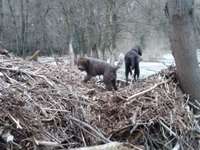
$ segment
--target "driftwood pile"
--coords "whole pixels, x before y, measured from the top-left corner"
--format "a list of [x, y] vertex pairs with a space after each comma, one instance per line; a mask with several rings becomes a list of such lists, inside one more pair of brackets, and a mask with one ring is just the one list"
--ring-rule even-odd
[[188, 96], [183, 94], [179, 88], [175, 77], [174, 68], [170, 68], [160, 73], [126, 87], [120, 88], [117, 92], [105, 90], [101, 83], [97, 83], [95, 79], [86, 84], [81, 82], [83, 76], [76, 67], [70, 63], [65, 63], [61, 60], [57, 60], [55, 64], [47, 64], [36, 62], [27, 61], [19, 58], [7, 58], [1, 55], [0, 60], [0, 145], [1, 149], [36, 149], [40, 147], [42, 149], [61, 149], [83, 147], [108, 143], [115, 141], [131, 144], [132, 149], [172, 149], [176, 150], [181, 149], [198, 149], [199, 127], [191, 110], [194, 107], [200, 107], [193, 104], [190, 101]]

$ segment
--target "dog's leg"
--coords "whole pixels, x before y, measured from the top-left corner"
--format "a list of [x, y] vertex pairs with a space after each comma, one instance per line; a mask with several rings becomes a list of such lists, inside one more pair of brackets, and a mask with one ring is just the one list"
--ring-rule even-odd
[[126, 85], [128, 85], [128, 78], [129, 72], [132, 76], [132, 72], [130, 68], [129, 64], [125, 64], [125, 73], [126, 81]]
[[135, 81], [139, 79], [140, 72], [139, 63], [139, 62], [135, 64], [134, 77], [134, 79]]
[[116, 79], [114, 79], [113, 78], [112, 83], [114, 90], [117, 90], [116, 81]]

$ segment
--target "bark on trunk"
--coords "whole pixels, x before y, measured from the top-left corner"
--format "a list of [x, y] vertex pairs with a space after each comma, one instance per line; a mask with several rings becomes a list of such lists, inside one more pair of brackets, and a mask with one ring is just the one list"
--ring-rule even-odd
[[172, 52], [174, 56], [176, 65], [178, 78], [181, 86], [184, 91], [189, 94], [194, 98], [199, 100], [200, 102], [200, 70], [198, 65], [196, 48], [196, 42], [193, 21], [193, 6], [194, 2], [193, 0], [187, 1], [189, 0], [168, 0], [168, 7], [170, 27], [169, 37], [170, 39]]

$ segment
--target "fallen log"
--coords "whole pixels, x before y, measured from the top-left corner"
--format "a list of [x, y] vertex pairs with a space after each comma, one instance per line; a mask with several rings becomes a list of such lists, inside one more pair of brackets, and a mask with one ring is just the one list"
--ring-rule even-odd
[[125, 143], [113, 142], [109, 143], [103, 145], [93, 146], [80, 148], [70, 149], [71, 150], [143, 150], [144, 148], [139, 147]]
[[37, 146], [41, 146], [52, 147], [58, 147], [62, 146], [60, 143], [56, 142], [46, 141], [38, 140], [35, 138], [33, 138], [34, 141]]

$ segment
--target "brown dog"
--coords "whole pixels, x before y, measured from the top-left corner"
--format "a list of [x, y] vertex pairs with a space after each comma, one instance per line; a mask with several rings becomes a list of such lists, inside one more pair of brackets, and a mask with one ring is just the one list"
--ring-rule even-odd
[[120, 66], [117, 66], [115, 67], [101, 60], [93, 58], [87, 57], [81, 57], [78, 59], [77, 66], [78, 64], [78, 69], [82, 71], [86, 71], [87, 74], [84, 79], [84, 82], [86, 82], [91, 79], [91, 77], [99, 75], [103, 75], [103, 81], [106, 86], [107, 91], [108, 90], [112, 90], [112, 86], [116, 91], [117, 89], [116, 84], [116, 80], [117, 76], [116, 72], [119, 67]]

